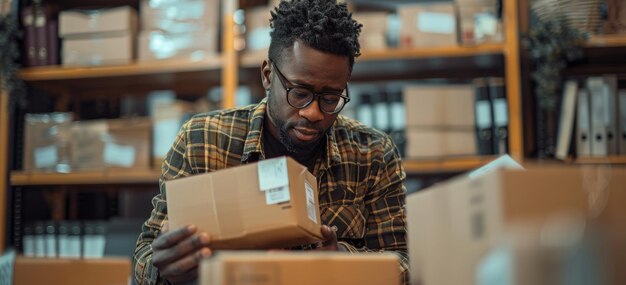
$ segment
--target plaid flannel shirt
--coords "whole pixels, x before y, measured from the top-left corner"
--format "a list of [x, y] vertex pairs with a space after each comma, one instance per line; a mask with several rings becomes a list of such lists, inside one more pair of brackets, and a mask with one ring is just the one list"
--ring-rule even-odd
[[[354, 120], [339, 115], [327, 135], [327, 153], [316, 161], [313, 174], [317, 176], [321, 218], [324, 224], [337, 227], [338, 242], [353, 253], [390, 251], [399, 254], [400, 266], [404, 283], [408, 285], [408, 259], [406, 247], [405, 206], [405, 174], [397, 149], [388, 135], [365, 126]], [[145, 222], [137, 242], [133, 260], [134, 274], [139, 284], [168, 284], [152, 264], [152, 242], [160, 233], [163, 223], [167, 218], [166, 194], [164, 181], [222, 169], [264, 159], [262, 135], [266, 104], [265, 99], [258, 104], [235, 109], [221, 110], [195, 116], [183, 125], [162, 165], [162, 174], [159, 180], [160, 193], [151, 200], [154, 208], [149, 219]], [[303, 246], [302, 249], [309, 249], [313, 246]]]

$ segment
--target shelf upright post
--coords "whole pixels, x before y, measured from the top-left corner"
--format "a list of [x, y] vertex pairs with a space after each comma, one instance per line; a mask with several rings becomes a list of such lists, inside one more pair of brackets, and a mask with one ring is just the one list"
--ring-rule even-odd
[[238, 84], [238, 56], [234, 46], [235, 36], [235, 30], [234, 13], [238, 6], [238, 0], [225, 0], [221, 2], [222, 6], [223, 20], [222, 27], [222, 65], [221, 69], [222, 75], [221, 81], [222, 87], [222, 107], [223, 109], [235, 107], [235, 95]]
[[521, 109], [521, 77], [520, 54], [520, 43], [518, 5], [516, 0], [504, 0], [504, 8], [505, 44], [503, 53], [505, 58], [505, 82], [509, 111], [509, 148], [511, 156], [518, 161], [522, 161], [524, 156], [523, 139], [523, 121]]
[[8, 91], [2, 88], [1, 79], [0, 80], [0, 159], [0, 255], [2, 254], [5, 248], [5, 243], [7, 220], [8, 174], [9, 152], [8, 154], [9, 120], [9, 95]]

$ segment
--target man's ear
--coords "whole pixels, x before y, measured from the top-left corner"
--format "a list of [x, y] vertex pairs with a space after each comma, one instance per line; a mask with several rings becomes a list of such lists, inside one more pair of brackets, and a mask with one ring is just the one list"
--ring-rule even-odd
[[269, 90], [271, 85], [271, 65], [268, 59], [264, 60], [262, 64], [261, 69], [262, 82], [264, 89]]

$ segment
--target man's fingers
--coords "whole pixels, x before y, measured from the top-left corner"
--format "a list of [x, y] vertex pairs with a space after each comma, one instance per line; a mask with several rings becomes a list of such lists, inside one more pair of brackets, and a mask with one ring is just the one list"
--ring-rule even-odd
[[153, 262], [157, 267], [163, 264], [167, 264], [173, 262], [182, 258], [192, 252], [197, 250], [210, 244], [210, 238], [208, 234], [204, 233], [188, 238], [180, 242], [176, 245], [170, 248], [162, 250], [158, 250], [154, 251], [153, 256]]
[[331, 242], [336, 242], [337, 238], [336, 231], [332, 228], [326, 225], [323, 225], [321, 228], [321, 232], [323, 236], [324, 240], [323, 242], [325, 245]]
[[159, 236], [153, 241], [152, 246], [155, 249], [165, 249], [171, 247], [181, 241], [190, 236], [197, 231], [197, 227], [194, 225], [188, 225], [190, 226], [180, 228], [169, 232], [163, 233]]
[[161, 276], [162, 276], [171, 281], [186, 282], [194, 279], [197, 275], [197, 268], [199, 264], [202, 259], [211, 255], [212, 251], [208, 248], [205, 247], [197, 251], [193, 254], [187, 256], [169, 265], [161, 270]]

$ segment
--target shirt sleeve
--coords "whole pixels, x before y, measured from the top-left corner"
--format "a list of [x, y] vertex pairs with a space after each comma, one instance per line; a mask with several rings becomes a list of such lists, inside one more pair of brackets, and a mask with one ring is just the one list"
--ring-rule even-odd
[[383, 149], [383, 159], [377, 171], [372, 172], [377, 175], [376, 182], [365, 199], [366, 207], [370, 213], [367, 220], [367, 228], [365, 236], [365, 246], [360, 248], [346, 242], [339, 242], [339, 244], [344, 246], [349, 251], [353, 253], [366, 252], [392, 252], [398, 255], [400, 262], [401, 279], [405, 285], [409, 285], [408, 273], [409, 265], [406, 241], [405, 208], [405, 197], [406, 189], [404, 185], [406, 177], [398, 151], [391, 139], [387, 136]]
[[138, 284], [144, 285], [171, 284], [161, 278], [157, 268], [152, 265], [152, 241], [160, 234], [162, 226], [167, 219], [167, 211], [166, 200], [165, 181], [185, 176], [190, 176], [192, 171], [188, 161], [186, 142], [188, 123], [181, 128], [161, 167], [162, 171], [159, 180], [159, 185], [160, 191], [152, 200], [153, 209], [149, 218], [142, 226], [142, 231], [137, 241], [133, 259], [134, 277]]

